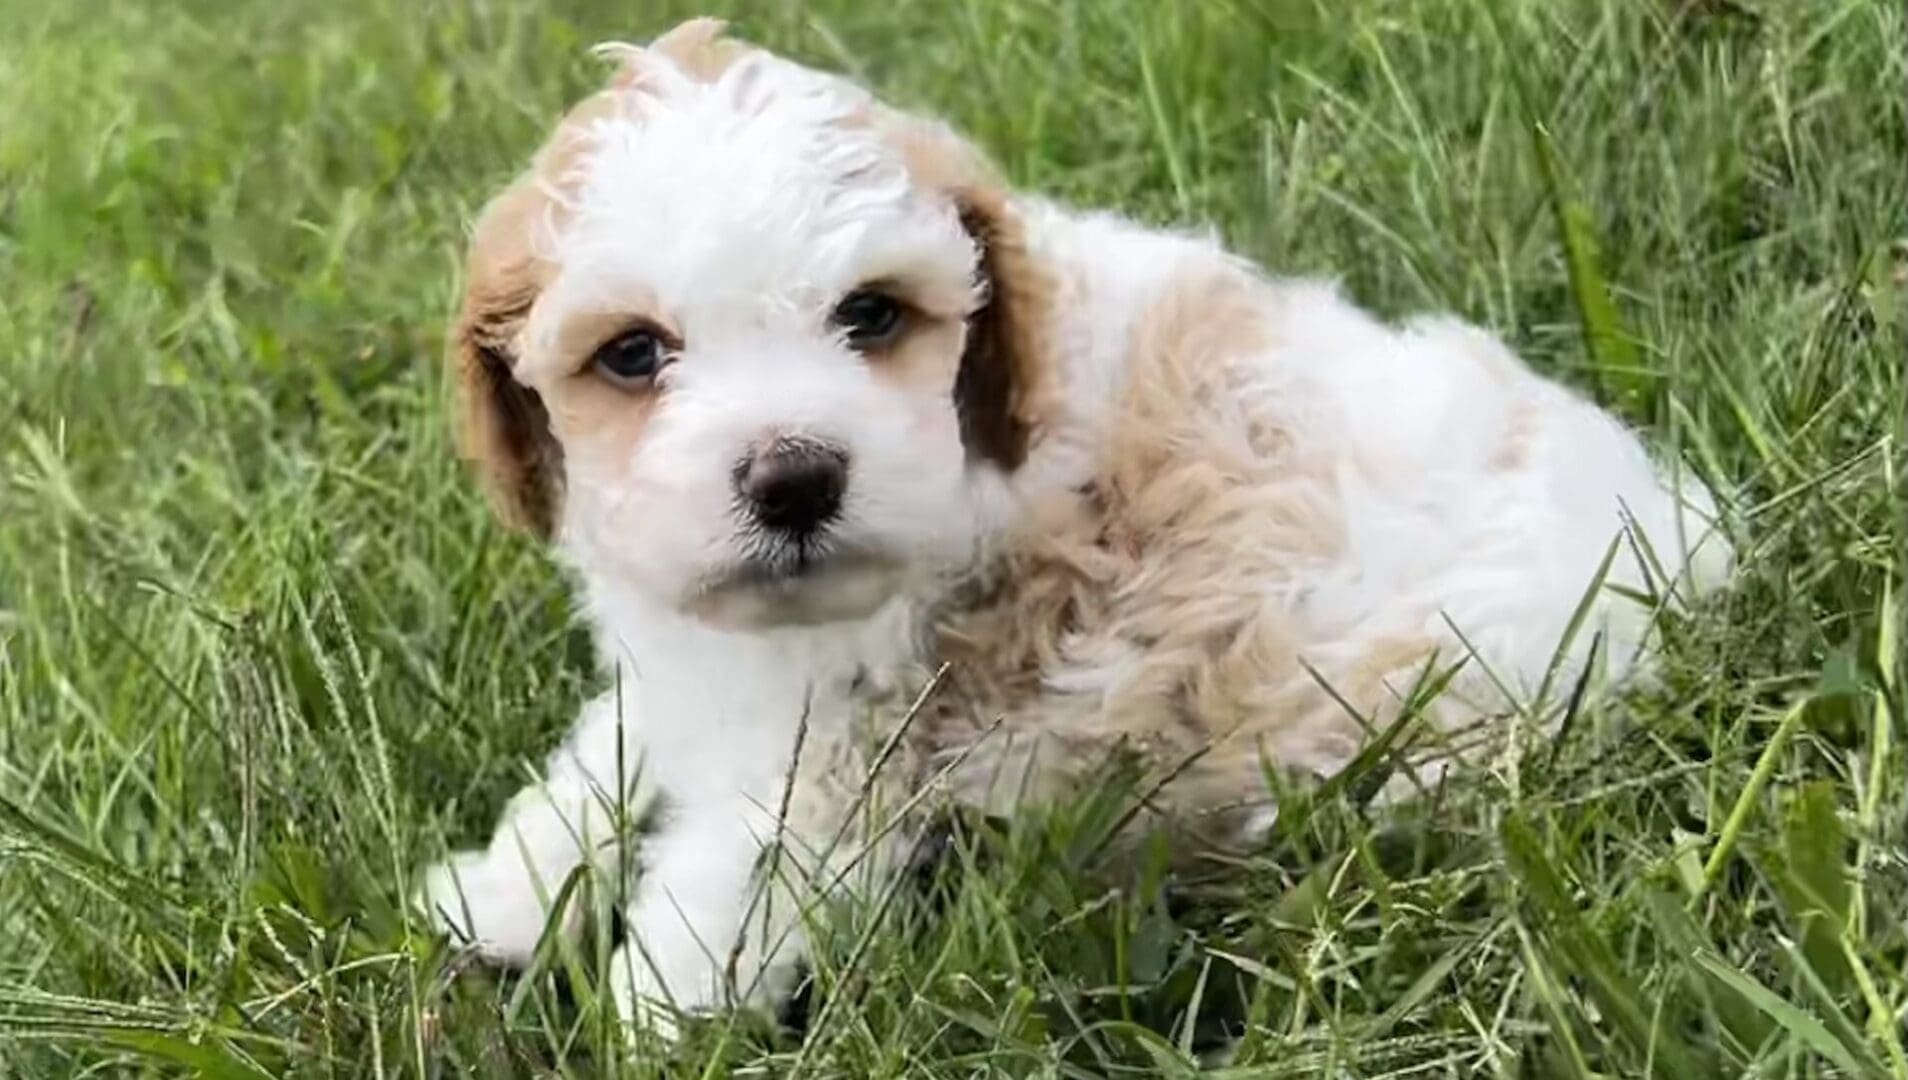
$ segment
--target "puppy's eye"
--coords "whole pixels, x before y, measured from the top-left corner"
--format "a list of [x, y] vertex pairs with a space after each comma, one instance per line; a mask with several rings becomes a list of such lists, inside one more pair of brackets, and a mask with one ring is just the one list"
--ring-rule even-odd
[[665, 360], [665, 345], [655, 332], [641, 328], [628, 331], [600, 346], [591, 357], [591, 367], [609, 381], [625, 388], [633, 387], [651, 378], [659, 371]]
[[852, 293], [842, 300], [831, 315], [831, 323], [845, 332], [851, 347], [861, 350], [879, 347], [889, 343], [901, 330], [905, 314], [901, 302], [876, 290], [864, 289]]

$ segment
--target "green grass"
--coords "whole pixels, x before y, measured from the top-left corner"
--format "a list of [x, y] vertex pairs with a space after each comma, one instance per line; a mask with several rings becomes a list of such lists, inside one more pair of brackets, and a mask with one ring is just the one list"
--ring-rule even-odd
[[1908, 744], [1902, 654], [1902, 363], [1908, 332], [1908, 32], [1887, 0], [1233, 0], [902, 0], [750, 5], [742, 32], [947, 116], [979, 138], [1019, 184], [1158, 221], [1206, 221], [1278, 272], [1332, 274], [1382, 312], [1451, 309], [1499, 330], [1539, 368], [1598, 394], [1725, 491], [1744, 564], [1729, 594], [1669, 627], [1663, 684], [1580, 710], [1561, 738], [1515, 740], [1422, 804], [1374, 813], [1344, 784], [1293, 800], [1262, 856], [1169, 890], [1148, 861], [1113, 869], [1091, 840], [1119, 808], [1103, 798], [996, 830], [969, 822], [928, 893], [830, 918], [817, 955], [822, 985], [805, 1038], [754, 1021], [703, 1025], [678, 1052], [624, 1067], [599, 997], [605, 930], [521, 978], [474, 969], [406, 921], [399, 902], [417, 865], [475, 839], [568, 721], [594, 680], [566, 587], [536, 549], [492, 524], [447, 447], [439, 357], [465, 222], [532, 148], [559, 107], [601, 78], [587, 44], [657, 32], [682, 11], [618, 0], [333, 0], [320, 4], [0, 0], [0, 1077], [202, 1073], [215, 1077], [433, 1075], [1175, 1076], [1215, 1067], [1235, 1076], [1908, 1076]]

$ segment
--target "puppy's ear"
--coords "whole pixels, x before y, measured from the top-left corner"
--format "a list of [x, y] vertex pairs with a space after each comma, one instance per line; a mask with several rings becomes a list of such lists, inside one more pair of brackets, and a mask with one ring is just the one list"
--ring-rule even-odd
[[486, 487], [501, 518], [546, 540], [552, 535], [560, 504], [562, 463], [561, 448], [550, 431], [548, 414], [538, 394], [515, 379], [513, 344], [541, 284], [530, 238], [533, 217], [545, 199], [532, 180], [521, 180], [494, 199], [479, 218], [468, 258], [466, 294], [452, 333], [451, 363], [456, 384], [460, 449]]
[[992, 461], [1003, 469], [1017, 468], [1026, 459], [1041, 413], [1045, 354], [1041, 331], [1051, 289], [1047, 275], [1037, 266], [1026, 248], [1021, 222], [1011, 209], [1004, 193], [990, 188], [955, 192], [961, 223], [976, 245], [983, 295], [981, 306], [971, 315], [954, 391], [963, 440], [970, 456]]
[[971, 460], [988, 460], [1007, 470], [1024, 463], [1043, 414], [1048, 385], [1045, 327], [1054, 289], [1051, 272], [1027, 249], [1024, 225], [1009, 192], [980, 152], [940, 123], [887, 112], [880, 119], [890, 143], [898, 149], [914, 183], [945, 193], [954, 202], [962, 225], [976, 246], [982, 301], [970, 318], [954, 391], [964, 445]]

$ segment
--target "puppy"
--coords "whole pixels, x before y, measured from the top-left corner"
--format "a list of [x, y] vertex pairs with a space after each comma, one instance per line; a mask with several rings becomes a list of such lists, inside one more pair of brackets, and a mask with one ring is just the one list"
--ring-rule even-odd
[[[525, 173], [490, 203], [476, 226], [453, 350], [467, 451], [505, 517], [547, 539], [578, 581], [611, 688], [587, 707], [540, 782], [511, 800], [490, 843], [426, 873], [422, 900], [444, 928], [502, 962], [525, 962], [548, 924], [575, 924], [552, 900], [580, 865], [638, 865], [613, 979], [623, 1016], [667, 1027], [677, 1012], [771, 1002], [787, 990], [802, 947], [803, 904], [882, 880], [907, 846], [909, 802], [933, 792], [1005, 813], [1024, 798], [1051, 798], [1118, 749], [1159, 781], [1150, 806], [1215, 845], [1248, 839], [1272, 820], [1264, 768], [1328, 775], [1401, 717], [1425, 734], [1398, 783], [1424, 785], [1477, 727], [1513, 713], [1541, 720], [1592, 665], [1615, 681], [1647, 654], [1654, 615], [1722, 582], [1731, 562], [1706, 488], [1652, 462], [1631, 432], [1567, 389], [1535, 375], [1489, 334], [1446, 317], [1381, 324], [1319, 282], [1270, 280], [1211, 241], [1009, 193], [972, 148], [943, 126], [889, 109], [852, 84], [723, 37], [720, 23], [697, 19], [644, 47], [608, 46], [615, 77], [564, 117]], [[635, 814], [655, 823], [640, 839], [618, 826]]]

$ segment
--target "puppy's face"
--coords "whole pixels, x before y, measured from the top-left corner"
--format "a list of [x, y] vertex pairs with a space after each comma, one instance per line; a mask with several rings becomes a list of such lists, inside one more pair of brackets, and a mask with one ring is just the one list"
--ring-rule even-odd
[[967, 561], [982, 529], [976, 476], [1017, 464], [1025, 449], [1032, 351], [1020, 299], [1026, 262], [1004, 202], [965, 147], [942, 129], [887, 112], [849, 84], [719, 38], [719, 25], [697, 21], [643, 49], [619, 48], [623, 66], [613, 85], [573, 110], [525, 177], [491, 204], [478, 228], [456, 358], [465, 387], [468, 445], [511, 517], [556, 536], [584, 574], [727, 626], [821, 621], [865, 615], [910, 581]]

